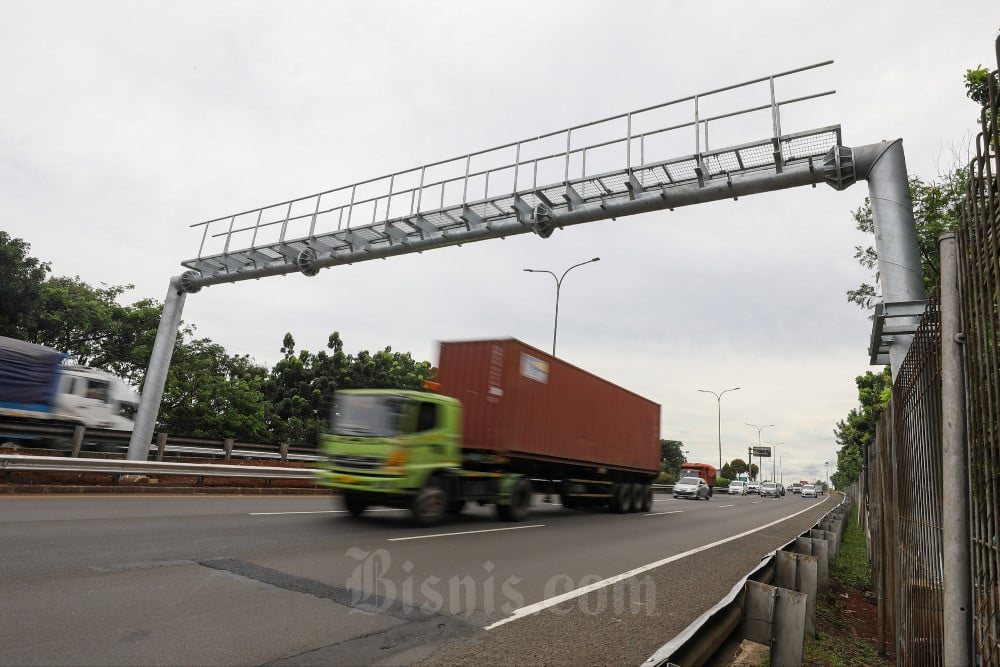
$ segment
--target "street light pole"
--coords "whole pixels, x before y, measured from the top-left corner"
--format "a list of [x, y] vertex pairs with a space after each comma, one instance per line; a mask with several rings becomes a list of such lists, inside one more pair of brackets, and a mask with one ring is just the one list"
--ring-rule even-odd
[[526, 268], [522, 270], [526, 272], [547, 273], [553, 277], [556, 281], [556, 290], [555, 311], [553, 335], [552, 356], [554, 357], [556, 353], [556, 345], [558, 321], [560, 292], [562, 281], [569, 272], [573, 269], [583, 265], [595, 262], [600, 261], [600, 257], [595, 257], [591, 259], [574, 265], [570, 267], [563, 272], [562, 276], [558, 277], [552, 271], [546, 270], [541, 270]]
[[727, 389], [719, 393], [709, 390], [698, 390], [699, 392], [712, 394], [717, 398], [718, 410], [718, 436], [719, 458], [719, 472], [721, 475], [722, 461], [721, 432], [721, 397], [727, 392], [739, 390], [740, 386], [733, 388]]
[[751, 427], [757, 429], [758, 433], [758, 449], [761, 444], [761, 432], [763, 428], [772, 427], [776, 424], [770, 424], [759, 426], [754, 424], [746, 423], [744, 424]]
[[826, 487], [825, 491], [829, 491], [829, 461], [826, 461], [824, 464], [826, 468]]

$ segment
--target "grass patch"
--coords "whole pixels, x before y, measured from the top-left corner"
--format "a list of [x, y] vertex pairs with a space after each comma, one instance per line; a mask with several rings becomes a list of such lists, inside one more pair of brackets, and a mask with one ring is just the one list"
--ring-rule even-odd
[[[871, 588], [871, 572], [868, 562], [867, 546], [864, 534], [857, 522], [857, 508], [852, 506], [849, 521], [845, 531], [838, 556], [829, 566], [830, 592], [819, 596], [816, 608], [817, 633], [814, 637], [806, 637], [803, 652], [803, 665], [815, 667], [871, 667], [891, 666], [894, 662], [881, 656], [872, 637], [858, 636], [856, 626], [860, 620], [856, 616], [849, 618], [839, 597], [858, 597]], [[872, 606], [864, 611], [877, 615], [876, 609]]]
[[845, 587], [861, 593], [872, 589], [872, 577], [869, 565], [867, 545], [865, 536], [857, 520], [858, 508], [852, 504], [849, 522], [844, 534], [837, 558], [830, 563], [829, 576]]

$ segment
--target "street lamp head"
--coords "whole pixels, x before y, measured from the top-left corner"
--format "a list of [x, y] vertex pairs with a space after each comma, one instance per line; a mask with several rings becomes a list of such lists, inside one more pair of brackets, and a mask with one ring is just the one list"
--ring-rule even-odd
[[600, 261], [600, 257], [595, 257], [591, 260], [589, 261], [594, 262]]

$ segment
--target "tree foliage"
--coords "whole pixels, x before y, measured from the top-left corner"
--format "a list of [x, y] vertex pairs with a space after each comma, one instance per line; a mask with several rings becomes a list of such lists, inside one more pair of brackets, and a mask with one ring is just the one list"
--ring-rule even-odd
[[660, 459], [660, 467], [661, 473], [666, 473], [676, 478], [679, 473], [681, 465], [685, 462], [686, 459], [682, 450], [683, 444], [681, 441], [665, 439], [660, 439], [661, 454]]
[[39, 301], [41, 297], [42, 287], [50, 270], [49, 264], [29, 255], [30, 245], [20, 239], [14, 238], [4, 231], [0, 231], [0, 335], [14, 338], [25, 339], [33, 318], [39, 311]]
[[837, 443], [841, 446], [838, 452], [837, 470], [831, 477], [831, 481], [836, 488], [845, 488], [859, 478], [864, 462], [865, 450], [874, 440], [878, 421], [891, 399], [891, 377], [888, 366], [879, 374], [868, 372], [856, 378], [860, 406], [852, 409], [845, 420], [839, 421], [834, 431]]

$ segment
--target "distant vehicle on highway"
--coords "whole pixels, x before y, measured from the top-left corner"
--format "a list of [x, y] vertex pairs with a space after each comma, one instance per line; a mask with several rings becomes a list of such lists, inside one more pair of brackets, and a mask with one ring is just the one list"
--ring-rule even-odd
[[780, 498], [780, 491], [776, 482], [765, 482], [761, 485], [760, 494], [763, 497], [769, 497]]
[[674, 498], [693, 498], [697, 500], [701, 498], [710, 499], [711, 493], [708, 485], [705, 480], [699, 477], [684, 477], [674, 485], [673, 492]]
[[741, 480], [733, 480], [728, 487], [728, 491], [729, 495], [747, 495], [747, 483]]
[[760, 482], [756, 481], [749, 481], [747, 484], [747, 493], [752, 493], [759, 494], [761, 490]]
[[780, 495], [781, 496], [785, 496], [786, 494], [786, 490], [783, 484], [779, 482], [777, 484]]
[[808, 497], [816, 498], [819, 494], [818, 489], [815, 485], [808, 484], [810, 485], [804, 485], [801, 490], [801, 497], [805, 498]]
[[790, 489], [793, 494], [800, 494], [803, 486], [801, 483], [794, 483], [790, 485]]
[[686, 477], [699, 477], [705, 480], [709, 488], [709, 495], [712, 495], [715, 486], [717, 482], [717, 469], [710, 464], [686, 462], [681, 465], [679, 477], [682, 479]]

